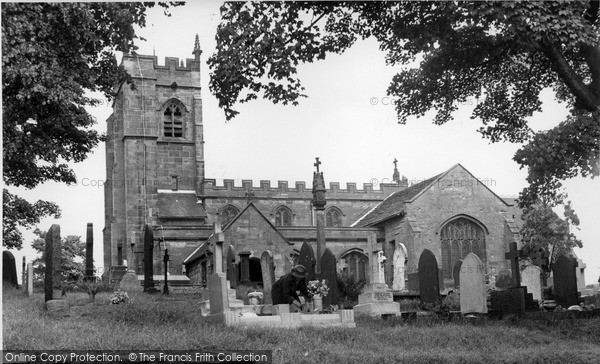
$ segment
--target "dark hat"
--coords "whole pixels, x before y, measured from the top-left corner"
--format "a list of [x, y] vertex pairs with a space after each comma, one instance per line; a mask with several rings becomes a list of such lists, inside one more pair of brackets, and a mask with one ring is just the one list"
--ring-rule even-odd
[[291, 272], [294, 277], [301, 278], [306, 278], [307, 274], [306, 268], [302, 265], [296, 265], [292, 270], [292, 272]]

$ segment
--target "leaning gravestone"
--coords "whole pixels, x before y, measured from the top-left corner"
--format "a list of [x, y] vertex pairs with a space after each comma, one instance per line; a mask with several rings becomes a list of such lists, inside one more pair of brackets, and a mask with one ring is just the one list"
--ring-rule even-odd
[[542, 269], [535, 265], [528, 265], [521, 273], [521, 282], [523, 286], [527, 287], [527, 291], [533, 295], [533, 299], [539, 302], [543, 301], [542, 300]]
[[554, 293], [557, 298], [556, 300], [558, 304], [565, 308], [578, 304], [579, 302], [577, 287], [576, 270], [577, 262], [574, 260], [562, 254], [556, 261], [552, 269], [554, 280]]
[[272, 299], [271, 292], [272, 286], [275, 281], [275, 276], [274, 271], [275, 269], [272, 254], [268, 251], [264, 251], [261, 256], [260, 260], [263, 282], [263, 294], [264, 292], [263, 303], [266, 304], [272, 304]]
[[307, 270], [307, 279], [306, 277], [307, 282], [315, 279], [316, 275], [315, 274], [315, 269], [316, 261], [313, 250], [310, 244], [305, 241], [302, 245], [300, 250], [298, 264], [303, 265]]
[[485, 268], [483, 263], [479, 257], [473, 253], [469, 253], [462, 263], [460, 270], [460, 305], [462, 314], [471, 313], [487, 313], [486, 285], [485, 282]]
[[44, 257], [45, 263], [45, 293], [46, 309], [49, 311], [59, 310], [68, 308], [68, 302], [62, 298], [61, 269], [61, 247], [60, 226], [54, 223], [46, 234], [45, 245], [45, 253]]
[[326, 283], [329, 289], [328, 295], [323, 298], [323, 304], [325, 308], [331, 305], [337, 306], [339, 300], [339, 293], [337, 283], [337, 267], [335, 255], [331, 251], [330, 249], [326, 248], [322, 256], [321, 261], [321, 272], [318, 278], [320, 280], [326, 280]]
[[11, 252], [7, 251], [3, 251], [2, 257], [3, 269], [3, 283], [6, 283], [16, 288], [19, 288], [16, 268], [16, 264], [14, 256]]
[[426, 249], [421, 254], [418, 265], [419, 283], [419, 289], [421, 302], [424, 303], [434, 304], [438, 302], [440, 297], [439, 292], [439, 281], [437, 261], [434, 254], [430, 250]]
[[452, 274], [453, 276], [454, 286], [455, 288], [459, 288], [460, 286], [460, 272], [463, 261], [464, 260], [458, 260], [455, 264], [453, 268]]

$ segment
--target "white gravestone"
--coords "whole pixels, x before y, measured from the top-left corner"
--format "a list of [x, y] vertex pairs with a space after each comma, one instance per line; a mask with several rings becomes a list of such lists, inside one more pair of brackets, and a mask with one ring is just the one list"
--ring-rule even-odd
[[469, 253], [465, 258], [461, 266], [460, 273], [460, 304], [462, 313], [487, 313], [487, 306], [485, 276], [485, 268], [483, 263], [479, 257], [473, 253]]
[[400, 291], [405, 289], [405, 270], [406, 252], [404, 248], [401, 244], [397, 244], [394, 251], [393, 260], [393, 278], [392, 289]]
[[528, 265], [521, 273], [521, 284], [527, 288], [527, 292], [533, 294], [534, 300], [542, 301], [542, 280], [541, 278], [542, 270], [540, 267], [533, 265]]

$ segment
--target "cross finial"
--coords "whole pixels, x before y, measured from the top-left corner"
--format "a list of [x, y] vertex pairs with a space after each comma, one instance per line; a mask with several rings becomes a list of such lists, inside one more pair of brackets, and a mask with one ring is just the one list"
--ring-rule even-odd
[[393, 162], [394, 164], [394, 168], [397, 169], [397, 164], [398, 160], [395, 158]]
[[314, 164], [315, 168], [316, 166], [317, 172], [318, 174], [319, 172], [319, 167], [321, 163], [319, 160], [319, 157], [316, 157], [316, 162]]

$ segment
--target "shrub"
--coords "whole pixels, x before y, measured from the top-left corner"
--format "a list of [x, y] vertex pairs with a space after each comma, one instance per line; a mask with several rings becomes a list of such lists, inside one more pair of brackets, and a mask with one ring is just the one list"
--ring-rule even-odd
[[367, 281], [362, 280], [356, 282], [353, 276], [347, 277], [338, 275], [338, 289], [340, 293], [339, 300], [339, 306], [348, 309], [358, 304], [358, 297], [362, 292]]

